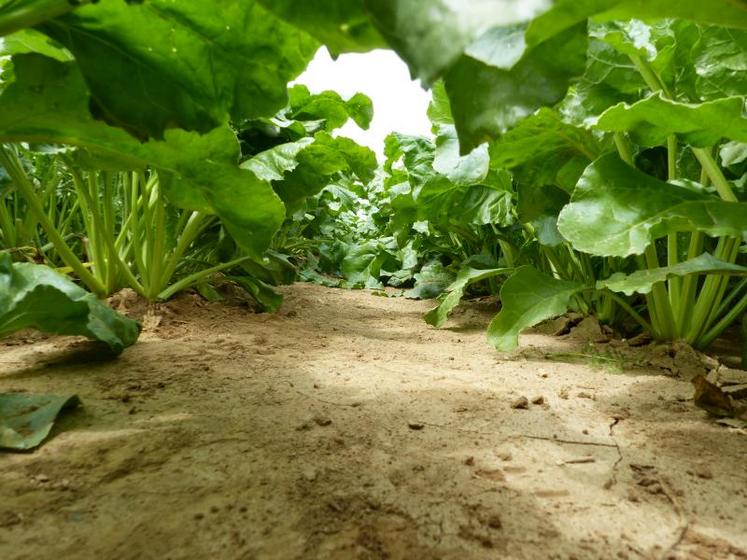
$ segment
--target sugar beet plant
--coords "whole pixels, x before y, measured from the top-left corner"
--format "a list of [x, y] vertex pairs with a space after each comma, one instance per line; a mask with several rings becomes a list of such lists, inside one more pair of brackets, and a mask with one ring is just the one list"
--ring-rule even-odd
[[[280, 1], [271, 8], [340, 49], [369, 48], [379, 32], [427, 84], [442, 77], [463, 155], [488, 142], [492, 171], [510, 170], [518, 204], [517, 214], [526, 236], [518, 254], [529, 258], [496, 269], [495, 274], [513, 272], [501, 290], [503, 309], [490, 325], [490, 339], [500, 350], [514, 347], [521, 329], [573, 307], [605, 314], [611, 321], [625, 313], [658, 339], [683, 339], [699, 347], [706, 346], [747, 309], [742, 258], [747, 221], [744, 202], [745, 83], [743, 79], [747, 9], [744, 4], [725, 1], [708, 4], [665, 2], [554, 2], [550, 7], [537, 5], [534, 15], [494, 3], [365, 2], [331, 14], [347, 23], [356, 21], [355, 36], [341, 35], [335, 28], [341, 21]], [[489, 272], [465, 270], [442, 305], [438, 323], [469, 280], [485, 279]], [[504, 244], [503, 265], [513, 252]], [[373, 27], [364, 25], [368, 14]]]
[[[387, 0], [222, 0], [213, 3], [165, 0], [77, 2], [62, 0], [6, 0], [0, 3], [4, 77], [0, 94], [0, 143], [73, 147], [104, 178], [113, 172], [140, 173], [147, 183], [157, 177], [159, 194], [183, 212], [217, 217], [225, 233], [256, 277], [271, 247], [299, 247], [305, 198], [340, 182], [354, 191], [371, 180], [366, 161], [353, 147], [305, 119], [303, 110], [276, 114], [288, 105], [287, 86], [303, 69], [321, 43], [336, 53], [392, 47], [409, 65], [413, 75], [429, 86], [441, 79], [450, 112], [434, 116], [438, 137], [435, 148], [395, 135], [388, 146], [391, 164], [376, 186], [391, 203], [392, 214], [380, 217], [394, 241], [391, 252], [403, 252], [413, 231], [445, 244], [436, 259], [443, 268], [465, 266], [448, 298], [451, 306], [469, 281], [500, 278], [509, 275], [501, 289], [503, 308], [490, 326], [490, 340], [501, 350], [514, 347], [520, 330], [572, 306], [615, 322], [627, 315], [659, 339], [681, 338], [704, 347], [747, 308], [742, 251], [747, 222], [743, 192], [745, 164], [744, 71], [747, 6], [733, 1], [558, 0], [546, 2]], [[412, 252], [396, 254], [396, 263], [370, 259], [389, 279], [414, 273]], [[360, 97], [345, 106], [353, 119], [367, 113]], [[478, 222], [458, 219], [456, 211], [471, 208]], [[290, 107], [305, 105], [303, 91], [291, 93]], [[124, 243], [101, 251], [115, 258]], [[418, 259], [431, 249], [410, 245]]]

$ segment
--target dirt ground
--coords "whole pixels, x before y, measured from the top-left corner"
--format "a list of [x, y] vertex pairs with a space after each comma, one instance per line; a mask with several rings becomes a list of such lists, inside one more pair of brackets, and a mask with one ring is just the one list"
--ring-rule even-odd
[[[84, 406], [62, 418], [51, 439], [33, 454], [0, 453], [0, 559], [42, 559], [425, 559], [747, 559], [747, 434], [717, 425], [692, 404], [692, 384], [672, 376], [678, 357], [671, 352], [651, 359], [610, 358], [611, 342], [588, 348], [582, 336], [524, 335], [520, 352], [503, 356], [486, 346], [484, 328], [490, 317], [486, 304], [467, 307], [442, 331], [426, 326], [420, 317], [432, 304], [297, 284], [285, 289], [286, 302], [278, 314], [259, 314], [186, 296], [149, 314], [141, 341], [114, 361], [96, 361], [88, 346], [65, 339], [36, 337], [0, 345], [0, 391], [78, 393]], [[575, 358], [572, 363], [549, 360], [553, 357]]]

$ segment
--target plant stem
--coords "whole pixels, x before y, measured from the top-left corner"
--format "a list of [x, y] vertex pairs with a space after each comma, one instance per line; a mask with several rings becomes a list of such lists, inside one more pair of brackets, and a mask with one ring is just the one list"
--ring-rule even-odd
[[709, 345], [727, 328], [747, 310], [747, 294], [745, 294], [739, 302], [716, 324], [700, 337], [698, 347], [703, 348], [707, 347]]
[[250, 260], [250, 256], [245, 256], [233, 260], [195, 273], [182, 279], [160, 293], [157, 299], [162, 300], [168, 300], [177, 293], [187, 288], [200, 280], [220, 271], [228, 269], [238, 265], [245, 261]]
[[642, 326], [644, 330], [650, 333], [653, 332], [653, 326], [647, 321], [623, 298], [617, 294], [609, 290], [604, 293], [607, 296], [619, 305], [635, 320]]
[[[675, 319], [668, 295], [663, 282], [654, 284], [651, 295], [646, 298], [653, 329], [651, 332], [653, 336], [669, 338], [673, 335], [675, 328]], [[620, 156], [628, 165], [635, 167], [631, 146], [623, 133], [614, 133], [614, 140]], [[656, 250], [655, 243], [652, 242], [646, 249], [644, 254], [645, 260], [643, 268], [653, 269], [661, 267]]]
[[[668, 282], [669, 298], [675, 320], [673, 324], [677, 336], [680, 329], [676, 319], [680, 315], [679, 311], [679, 307], [681, 303], [681, 289], [682, 279], [678, 277], [673, 277]], [[676, 165], [677, 155], [677, 139], [675, 135], [670, 135], [667, 140], [668, 168], [668, 178], [669, 182], [677, 180], [677, 169]], [[676, 232], [667, 235], [667, 265], [671, 267], [677, 265], [679, 261], [679, 252], [678, 235]]]
[[734, 193], [731, 186], [713, 157], [709, 151], [701, 148], [692, 148], [693, 153], [696, 157], [712, 182], [722, 200], [732, 202], [738, 202], [738, 199]]
[[56, 229], [45, 213], [43, 206], [39, 200], [29, 179], [17, 155], [5, 145], [0, 145], [0, 162], [5, 168], [29, 206], [30, 210], [34, 215], [52, 243], [65, 264], [72, 269], [84, 284], [93, 292], [100, 297], [106, 297], [106, 290], [102, 283], [89, 272], [68, 246], [64, 239]]

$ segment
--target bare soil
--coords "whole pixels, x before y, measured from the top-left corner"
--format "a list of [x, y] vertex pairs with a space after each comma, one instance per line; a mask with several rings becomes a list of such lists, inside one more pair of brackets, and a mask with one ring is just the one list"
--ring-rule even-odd
[[[278, 314], [256, 314], [245, 308], [206, 303], [191, 295], [147, 313], [142, 340], [115, 361], [100, 361], [89, 345], [67, 339], [37, 337], [0, 345], [0, 391], [78, 393], [84, 407], [62, 417], [51, 439], [33, 454], [0, 453], [0, 559], [42, 559], [494, 559], [747, 559], [747, 438], [743, 430], [720, 427], [692, 404], [692, 384], [675, 376], [687, 353], [644, 349], [620, 353], [591, 326], [563, 338], [537, 332], [522, 337], [522, 351], [503, 356], [486, 346], [484, 328], [493, 310], [489, 304], [466, 306], [443, 331], [427, 327], [420, 317], [432, 304], [297, 284], [285, 289], [286, 302]], [[552, 357], [573, 358], [573, 363], [551, 361]]]

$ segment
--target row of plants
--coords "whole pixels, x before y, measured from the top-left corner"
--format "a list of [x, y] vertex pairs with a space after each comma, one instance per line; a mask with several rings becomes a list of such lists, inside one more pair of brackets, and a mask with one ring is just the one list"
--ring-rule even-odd
[[[0, 4], [3, 64], [0, 121], [3, 168], [23, 201], [3, 199], [3, 241], [18, 253], [65, 267], [99, 297], [125, 284], [149, 298], [166, 297], [221, 270], [244, 285], [270, 308], [278, 303], [269, 286], [296, 276], [330, 283], [329, 275], [342, 276], [344, 286], [402, 286], [414, 297], [428, 297], [449, 289], [427, 321], [440, 326], [471, 283], [501, 295], [502, 309], [488, 328], [490, 341], [502, 351], [515, 347], [521, 330], [572, 307], [626, 330], [634, 324], [661, 340], [682, 339], [704, 348], [747, 310], [747, 283], [744, 264], [746, 143], [744, 61], [747, 56], [747, 7], [729, 0], [708, 2], [571, 0], [522, 7], [519, 2], [427, 2], [423, 0], [220, 1], [220, 9], [197, 2], [101, 0], [95, 3], [46, 0], [8, 0]], [[436, 141], [393, 134], [386, 143], [387, 163], [377, 172], [373, 153], [331, 133], [349, 117], [365, 127], [371, 116], [370, 102], [360, 95], [346, 101], [331, 92], [313, 97], [303, 88], [287, 89], [322, 42], [334, 53], [392, 47], [435, 94], [430, 112]]]
[[[384, 178], [365, 192], [365, 207], [374, 209], [373, 215], [360, 216], [366, 228], [352, 250], [338, 254], [337, 272], [354, 284], [400, 286], [424, 260], [437, 259], [423, 270], [441, 275], [432, 285], [449, 284], [439, 306], [425, 317], [429, 323], [441, 327], [470, 284], [501, 296], [502, 308], [489, 327], [489, 339], [499, 350], [515, 349], [520, 331], [571, 309], [596, 316], [602, 321], [624, 331], [644, 330], [659, 340], [682, 340], [704, 349], [747, 312], [746, 211], [747, 153], [746, 84], [740, 77], [747, 54], [747, 34], [741, 30], [668, 18], [651, 24], [634, 20], [586, 23], [584, 70], [558, 101], [512, 121], [498, 137], [460, 156], [447, 82], [436, 82], [430, 113], [437, 139], [390, 136]], [[468, 127], [462, 129], [462, 148], [474, 144]], [[366, 256], [350, 271], [351, 258], [362, 255]]]

